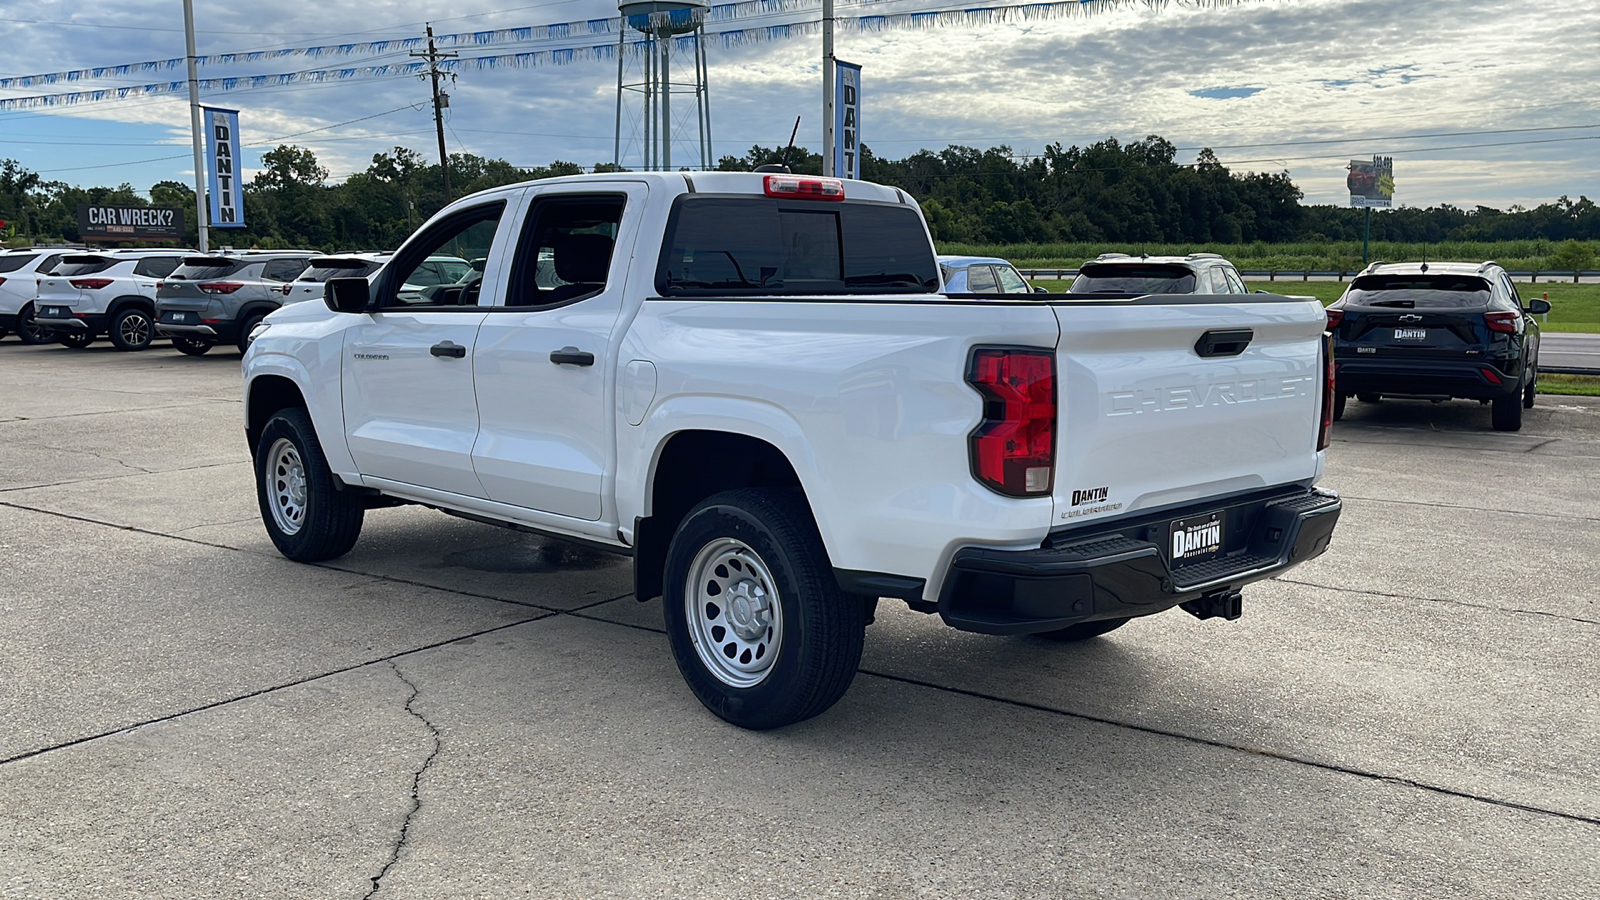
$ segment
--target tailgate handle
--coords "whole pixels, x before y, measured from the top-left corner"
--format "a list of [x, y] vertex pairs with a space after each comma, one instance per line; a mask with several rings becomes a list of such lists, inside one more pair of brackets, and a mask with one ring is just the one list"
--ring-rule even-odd
[[1237, 330], [1217, 330], [1205, 332], [1194, 345], [1195, 352], [1202, 358], [1229, 357], [1241, 355], [1253, 338], [1253, 329], [1241, 329]]

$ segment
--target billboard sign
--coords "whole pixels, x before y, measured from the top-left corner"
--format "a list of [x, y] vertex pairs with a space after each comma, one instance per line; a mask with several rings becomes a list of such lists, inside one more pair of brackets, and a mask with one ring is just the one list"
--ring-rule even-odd
[[1355, 207], [1391, 208], [1394, 189], [1392, 156], [1373, 156], [1370, 161], [1353, 159], [1350, 163], [1347, 183], [1350, 193], [1350, 206]]
[[181, 240], [183, 235], [183, 218], [181, 209], [160, 207], [146, 207], [94, 204], [87, 204], [78, 206], [78, 228], [80, 240], [104, 239], [115, 240], [150, 240], [154, 241]]
[[857, 179], [861, 178], [859, 153], [860, 141], [860, 66], [835, 60], [834, 137], [834, 174], [840, 178]]
[[207, 139], [207, 183], [210, 202], [210, 226], [214, 228], [241, 228], [245, 226], [239, 177], [238, 111], [204, 107], [204, 114]]

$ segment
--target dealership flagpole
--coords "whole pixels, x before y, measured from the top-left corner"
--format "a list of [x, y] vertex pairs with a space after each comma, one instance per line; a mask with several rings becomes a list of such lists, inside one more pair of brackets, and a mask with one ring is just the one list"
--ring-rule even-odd
[[196, 44], [193, 9], [193, 0], [183, 0], [187, 57], [188, 88], [190, 105], [194, 166], [194, 176], [198, 241], [198, 250], [202, 253], [208, 252], [208, 232], [206, 203], [204, 189], [205, 172], [203, 158], [203, 140], [196, 58]]

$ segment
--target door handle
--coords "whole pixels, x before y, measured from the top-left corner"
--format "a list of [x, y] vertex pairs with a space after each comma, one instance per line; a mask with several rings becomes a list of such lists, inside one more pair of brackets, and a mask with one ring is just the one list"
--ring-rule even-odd
[[464, 358], [466, 354], [466, 347], [447, 341], [438, 344], [434, 345], [430, 348], [430, 352], [433, 356], [438, 357]]
[[592, 353], [578, 350], [575, 346], [568, 346], [550, 353], [550, 360], [557, 364], [567, 364], [579, 366], [592, 366], [596, 360]]

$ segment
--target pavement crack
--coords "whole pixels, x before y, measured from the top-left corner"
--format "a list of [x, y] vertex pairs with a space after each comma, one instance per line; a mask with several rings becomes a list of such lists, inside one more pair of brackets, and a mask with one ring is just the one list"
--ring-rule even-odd
[[421, 809], [420, 786], [422, 779], [439, 756], [442, 744], [440, 732], [430, 720], [415, 708], [415, 703], [420, 695], [420, 688], [404, 675], [392, 658], [388, 663], [392, 671], [412, 691], [404, 705], [405, 711], [423, 724], [428, 730], [431, 741], [431, 748], [420, 766], [413, 772], [410, 791], [410, 806], [403, 821], [390, 855], [377, 874], [370, 878], [372, 887], [362, 900], [369, 900], [381, 890], [382, 880], [398, 861], [405, 848], [413, 819]]
[[1341, 499], [1387, 504], [1416, 506], [1465, 511], [1479, 513], [1489, 512], [1501, 514], [1555, 519], [1566, 521], [1600, 521], [1600, 516], [1590, 516], [1473, 506], [1432, 501], [1417, 501], [1380, 497], [1368, 497], [1341, 492]]
[[94, 458], [116, 464], [143, 474], [157, 474], [156, 470], [149, 469], [131, 464], [120, 458], [107, 453], [83, 448], [69, 448], [57, 447], [39, 443], [23, 441], [29, 446], [57, 453], [72, 453], [88, 455]]
[[1446, 598], [1430, 597], [1386, 592], [1369, 589], [1344, 587], [1288, 578], [1279, 576], [1271, 579], [1276, 582], [1346, 593], [1360, 594], [1379, 597], [1458, 606], [1488, 611], [1536, 616], [1589, 625], [1600, 625], [1600, 620], [1596, 620], [1538, 610], [1505, 607]]

